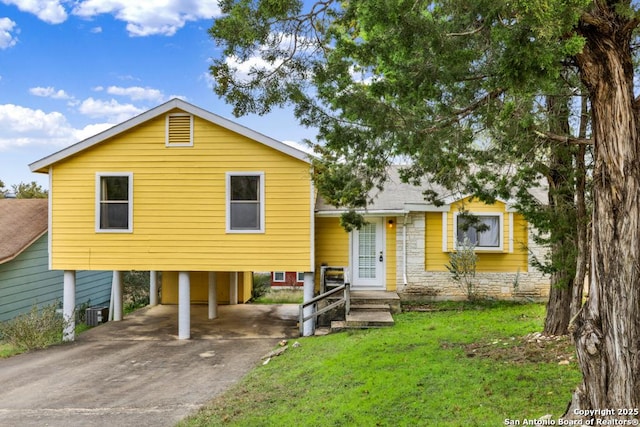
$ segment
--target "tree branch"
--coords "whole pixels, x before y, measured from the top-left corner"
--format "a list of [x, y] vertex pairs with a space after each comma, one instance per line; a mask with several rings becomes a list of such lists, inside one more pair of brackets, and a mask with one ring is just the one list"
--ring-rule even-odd
[[484, 24], [479, 27], [475, 29], [469, 31], [456, 33], [447, 33], [446, 36], [451, 37], [464, 36], [476, 34], [484, 29]]
[[593, 139], [570, 137], [572, 136], [560, 135], [554, 134], [550, 132], [543, 132], [536, 130], [533, 132], [538, 136], [545, 139], [552, 141], [557, 142], [568, 144], [579, 145], [593, 145]]

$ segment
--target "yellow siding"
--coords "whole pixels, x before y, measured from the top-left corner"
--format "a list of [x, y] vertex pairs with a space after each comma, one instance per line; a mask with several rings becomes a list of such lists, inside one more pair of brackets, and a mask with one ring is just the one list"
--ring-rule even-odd
[[[336, 266], [349, 266], [349, 248], [350, 246], [349, 235], [340, 225], [339, 217], [319, 217], [315, 219], [316, 275], [315, 279], [318, 289], [320, 281], [320, 268], [323, 265]], [[397, 258], [396, 247], [396, 233], [397, 221], [395, 217], [390, 217], [384, 219], [386, 229], [385, 233], [386, 245], [385, 243], [386, 256], [385, 260], [386, 278], [386, 288], [391, 291], [396, 289], [396, 262]], [[393, 227], [388, 224], [388, 220], [393, 220]]]
[[[199, 118], [194, 118], [194, 147], [165, 147], [165, 116], [160, 116], [54, 165], [52, 175], [52, 265], [53, 269], [92, 270], [226, 271], [309, 271], [311, 262], [311, 211], [309, 165], [264, 145]], [[226, 234], [226, 172], [264, 172], [265, 186], [265, 234]], [[95, 176], [96, 172], [133, 172], [133, 233], [95, 233]]]
[[[386, 291], [396, 291], [397, 285], [396, 272], [397, 274], [397, 254], [396, 241], [397, 219], [394, 217], [384, 218], [384, 224], [386, 228], [386, 245], [385, 249], [386, 255], [385, 261], [386, 273]], [[392, 220], [392, 224], [388, 223]]]
[[[190, 294], [192, 303], [208, 303], [208, 272], [190, 272]], [[161, 304], [178, 304], [178, 272], [162, 272]], [[216, 279], [217, 299], [219, 304], [228, 304], [230, 294], [229, 289], [230, 277], [230, 273], [226, 272], [216, 272]], [[252, 281], [250, 272], [246, 273], [238, 273], [238, 303], [243, 303], [248, 301], [251, 297], [251, 289]]]
[[443, 251], [442, 238], [442, 223], [443, 217], [441, 212], [429, 212], [425, 214], [426, 229], [425, 244], [425, 267], [427, 271], [447, 271], [445, 266], [449, 261], [449, 253], [454, 247], [454, 216], [462, 207], [472, 213], [503, 213], [503, 251], [477, 251], [477, 272], [528, 272], [528, 257], [526, 248], [528, 244], [527, 224], [521, 214], [513, 213], [513, 252], [509, 253], [509, 214], [504, 203], [498, 202], [492, 205], [488, 205], [476, 200], [472, 201], [468, 198], [452, 204], [447, 216], [447, 252]]
[[340, 225], [338, 217], [317, 217], [315, 220], [315, 267], [316, 274], [315, 278], [316, 288], [319, 288], [320, 278], [320, 267], [323, 265], [336, 266], [348, 266], [349, 262], [349, 235]]

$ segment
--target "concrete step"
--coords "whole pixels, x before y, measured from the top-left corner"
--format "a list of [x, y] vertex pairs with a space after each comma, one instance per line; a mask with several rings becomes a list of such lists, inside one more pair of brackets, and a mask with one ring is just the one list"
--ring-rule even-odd
[[350, 293], [351, 305], [366, 304], [385, 304], [389, 305], [391, 312], [395, 314], [401, 312], [401, 307], [400, 298], [396, 292], [376, 291], [353, 291]]
[[384, 311], [379, 311], [365, 310], [361, 311], [353, 308], [350, 313], [346, 317], [346, 325], [350, 327], [361, 327], [365, 328], [372, 327], [380, 327], [393, 326], [394, 322], [392, 315], [388, 310]]
[[348, 329], [364, 329], [388, 327], [395, 325], [390, 311], [357, 311], [357, 310], [350, 313], [345, 320], [332, 321], [331, 324], [330, 331], [335, 332]]
[[390, 313], [391, 309], [389, 304], [364, 304], [357, 302], [352, 301], [351, 306], [351, 310], [364, 311], [386, 311]]

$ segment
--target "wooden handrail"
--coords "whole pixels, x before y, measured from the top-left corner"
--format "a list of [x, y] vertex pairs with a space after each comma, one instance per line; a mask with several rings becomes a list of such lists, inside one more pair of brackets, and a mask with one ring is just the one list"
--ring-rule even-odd
[[[317, 317], [321, 314], [341, 305], [345, 305], [345, 313], [348, 314], [350, 310], [350, 283], [345, 283], [345, 284], [319, 295], [300, 305], [299, 310], [299, 325], [300, 335], [303, 336], [304, 332], [304, 322], [313, 318], [317, 320]], [[311, 314], [307, 316], [304, 316], [304, 309], [310, 306], [315, 306], [320, 301], [340, 292], [343, 292], [343, 297], [319, 310], [313, 309]]]

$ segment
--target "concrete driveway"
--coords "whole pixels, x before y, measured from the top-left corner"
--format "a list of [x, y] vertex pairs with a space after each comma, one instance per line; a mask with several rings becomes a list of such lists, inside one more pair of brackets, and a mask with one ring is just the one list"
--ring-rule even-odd
[[177, 306], [158, 306], [140, 310], [121, 321], [103, 324], [78, 336], [75, 342], [0, 360], [0, 426], [171, 426], [228, 388], [259, 363], [261, 358], [275, 348], [282, 338], [296, 338], [297, 305], [251, 305], [219, 306], [219, 319], [207, 320], [207, 306], [191, 305], [191, 340], [177, 340]]

